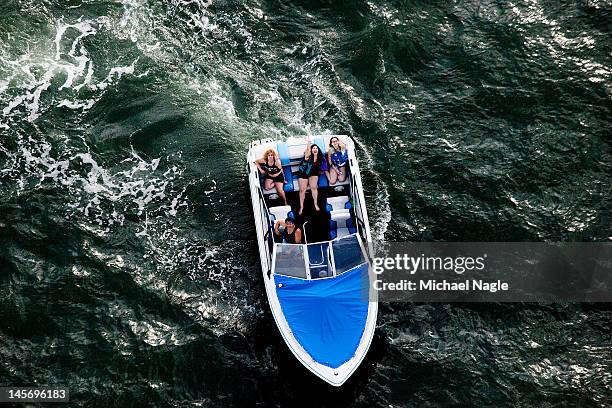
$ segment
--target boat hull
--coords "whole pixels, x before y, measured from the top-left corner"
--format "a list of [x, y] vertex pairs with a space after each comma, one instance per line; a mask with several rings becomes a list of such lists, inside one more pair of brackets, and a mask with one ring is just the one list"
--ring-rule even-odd
[[[261, 264], [268, 301], [277, 326], [286, 344], [297, 359], [309, 370], [323, 380], [334, 386], [340, 386], [346, 382], [359, 366], [365, 357], [370, 346], [375, 330], [378, 307], [377, 300], [362, 297], [363, 308], [362, 312], [363, 324], [359, 337], [353, 344], [355, 350], [349, 353], [344, 346], [338, 343], [338, 347], [343, 347], [343, 357], [324, 359], [312, 349], [311, 344], [302, 337], [296, 330], [295, 317], [289, 316], [286, 302], [279, 292], [283, 288], [281, 278], [273, 272], [274, 256], [269, 238], [269, 213], [263, 198], [258, 171], [253, 162], [260, 157], [264, 149], [275, 148], [275, 142], [271, 138], [252, 142], [249, 151], [247, 168]], [[354, 179], [353, 188], [356, 202], [361, 203], [360, 214], [363, 221], [362, 234], [367, 242], [371, 241], [358, 164], [354, 152], [354, 146], [352, 140], [348, 139], [350, 164]], [[364, 274], [365, 284], [369, 281], [369, 270]], [[334, 342], [328, 341], [330, 349], [333, 355]], [[313, 299], [312, 308], [316, 310], [317, 299]], [[320, 279], [320, 281], [338, 279], [342, 276], [332, 278]]]

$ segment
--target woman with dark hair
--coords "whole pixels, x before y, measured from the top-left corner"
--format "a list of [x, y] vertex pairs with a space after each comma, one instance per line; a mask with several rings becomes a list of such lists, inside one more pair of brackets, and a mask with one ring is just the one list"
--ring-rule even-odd
[[312, 194], [315, 210], [319, 211], [320, 209], [318, 205], [318, 180], [324, 158], [322, 152], [316, 144], [311, 144], [310, 138], [307, 138], [307, 146], [304, 154], [304, 158], [299, 168], [298, 176], [300, 205], [299, 214], [302, 215], [304, 204], [306, 189], [309, 185]]
[[347, 176], [346, 164], [348, 160], [346, 146], [338, 137], [334, 136], [330, 139], [328, 154], [329, 169], [326, 173], [330, 186], [338, 182], [343, 182]]
[[276, 220], [274, 227], [274, 233], [277, 238], [280, 242], [292, 244], [298, 244], [302, 243], [302, 231], [295, 224], [295, 220], [291, 217], [289, 217], [284, 220]]

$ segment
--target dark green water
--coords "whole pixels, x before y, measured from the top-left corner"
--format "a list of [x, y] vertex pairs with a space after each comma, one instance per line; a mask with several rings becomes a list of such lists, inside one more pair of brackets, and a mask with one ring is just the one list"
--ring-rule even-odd
[[274, 406], [387, 407], [410, 406], [604, 406], [612, 404], [612, 311], [608, 305], [443, 305], [381, 304], [378, 329], [366, 361], [346, 385], [335, 390], [313, 376], [291, 355], [276, 329], [265, 298], [244, 174], [244, 159], [250, 139], [327, 132], [350, 134], [357, 141], [374, 235], [385, 240], [512, 241], [601, 241], [610, 239], [611, 158], [610, 129], [612, 86], [610, 69], [612, 5], [609, 1], [354, 1], [284, 2], [277, 1], [1, 0], [0, 11], [0, 385], [69, 385], [73, 406]]

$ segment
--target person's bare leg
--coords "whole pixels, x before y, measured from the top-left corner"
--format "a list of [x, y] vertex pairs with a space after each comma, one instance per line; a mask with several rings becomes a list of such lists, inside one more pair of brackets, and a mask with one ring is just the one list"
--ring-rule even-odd
[[341, 182], [345, 181], [347, 177], [347, 170], [346, 166], [342, 166], [340, 169], [342, 173], [341, 174], [337, 176], [338, 181]]
[[311, 176], [308, 180], [310, 186], [313, 199], [314, 206], [316, 211], [320, 211], [320, 209], [318, 205], [318, 176]]
[[279, 195], [283, 200], [285, 205], [288, 205], [286, 197], [283, 186], [284, 186], [284, 183], [279, 182], [275, 182], [274, 184]]
[[304, 206], [305, 195], [306, 189], [308, 185], [308, 179], [299, 178], [298, 181], [300, 190], [299, 191], [299, 198], [300, 204], [299, 215], [302, 215], [303, 210]]
[[334, 168], [331, 170], [325, 173], [327, 173], [328, 180], [330, 185], [332, 185], [336, 183], [338, 179], [338, 175]]
[[264, 188], [265, 190], [269, 190], [272, 189], [274, 183], [272, 179], [266, 178], [264, 181]]

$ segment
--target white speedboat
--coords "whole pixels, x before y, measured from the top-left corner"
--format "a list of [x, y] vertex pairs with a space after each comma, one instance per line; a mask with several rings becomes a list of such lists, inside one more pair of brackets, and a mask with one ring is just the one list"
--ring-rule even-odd
[[[348, 175], [345, 181], [330, 186], [324, 174], [319, 177], [319, 211], [314, 211], [311, 197], [307, 190], [306, 201], [312, 208], [305, 207], [304, 216], [297, 216], [299, 186], [297, 174], [307, 143], [304, 138], [289, 138], [283, 142], [266, 139], [250, 142], [247, 169], [261, 263], [268, 300], [278, 328], [289, 348], [302, 364], [322, 379], [335, 386], [341, 386], [358, 367], [368, 351], [375, 330], [378, 302], [369, 291], [370, 233], [359, 168], [353, 141], [347, 136], [337, 135], [346, 146], [348, 154]], [[279, 153], [285, 178], [284, 190], [290, 205], [284, 205], [275, 190], [264, 190], [263, 178], [254, 163], [270, 148]], [[279, 243], [273, 229], [275, 220], [295, 217], [305, 239], [301, 244]], [[326, 153], [331, 135], [313, 137], [311, 141]]]

